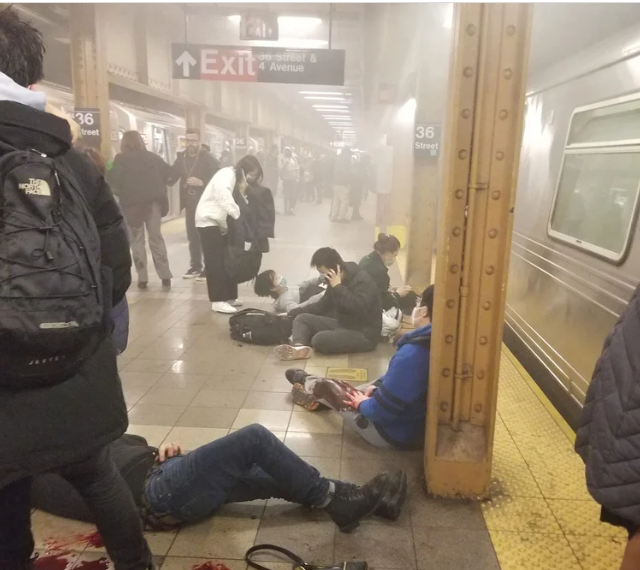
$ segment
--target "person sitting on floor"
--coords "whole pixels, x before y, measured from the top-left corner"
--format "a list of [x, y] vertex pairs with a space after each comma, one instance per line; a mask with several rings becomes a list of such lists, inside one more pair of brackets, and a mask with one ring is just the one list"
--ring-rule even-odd
[[274, 301], [274, 310], [278, 313], [287, 313], [296, 308], [303, 307], [318, 302], [325, 293], [325, 288], [321, 286], [324, 282], [323, 278], [317, 277], [304, 282], [296, 286], [289, 286], [285, 277], [281, 276], [273, 270], [266, 270], [258, 275], [255, 280], [254, 287], [255, 294], [260, 297], [271, 297]]
[[355, 263], [345, 262], [335, 249], [324, 247], [315, 252], [311, 261], [311, 266], [316, 268], [327, 280], [329, 286], [322, 298], [316, 303], [289, 311], [289, 316], [294, 317], [292, 339], [292, 345], [281, 345], [275, 348], [275, 353], [281, 360], [290, 361], [310, 358], [314, 349], [323, 354], [343, 354], [369, 352], [375, 350], [381, 335], [382, 325], [382, 305], [376, 285], [372, 278]]
[[287, 370], [286, 377], [293, 386], [292, 394], [294, 402], [314, 412], [322, 404], [338, 412], [351, 427], [367, 441], [377, 447], [393, 447], [409, 449], [423, 448], [424, 440], [430, 356], [431, 324], [434, 289], [433, 284], [425, 290], [412, 314], [412, 320], [415, 330], [406, 333], [398, 342], [398, 350], [390, 362], [387, 372], [375, 382], [355, 388], [345, 382], [310, 375], [302, 370]]
[[400, 241], [392, 235], [380, 233], [374, 246], [374, 251], [362, 259], [359, 264], [361, 269], [369, 273], [376, 283], [381, 297], [383, 310], [387, 311], [395, 307], [399, 308], [405, 316], [409, 316], [416, 304], [418, 297], [410, 285], [396, 288], [390, 287], [389, 267], [394, 265], [401, 246]]
[[[112, 444], [110, 451], [114, 461], [130, 488], [146, 527], [155, 530], [168, 530], [199, 521], [212, 515], [224, 504], [262, 499], [277, 498], [324, 510], [344, 533], [357, 528], [361, 519], [372, 514], [397, 521], [406, 498], [407, 482], [405, 472], [381, 473], [362, 486], [323, 478], [316, 469], [301, 459], [265, 427], [254, 423], [184, 455], [180, 445], [173, 443], [164, 444], [158, 449], [148, 446], [144, 438], [126, 434]], [[50, 474], [34, 477], [31, 506], [55, 515], [86, 522], [94, 522], [93, 516], [85, 502], [69, 483], [59, 475]]]

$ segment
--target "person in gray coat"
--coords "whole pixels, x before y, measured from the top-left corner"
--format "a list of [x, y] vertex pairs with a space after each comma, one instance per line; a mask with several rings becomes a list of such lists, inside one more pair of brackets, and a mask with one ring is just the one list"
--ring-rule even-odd
[[594, 499], [602, 506], [601, 520], [626, 529], [630, 535], [620, 570], [640, 570], [640, 453], [640, 285], [613, 330], [606, 339], [587, 392], [581, 423], [576, 435], [575, 449], [585, 462], [587, 487]]

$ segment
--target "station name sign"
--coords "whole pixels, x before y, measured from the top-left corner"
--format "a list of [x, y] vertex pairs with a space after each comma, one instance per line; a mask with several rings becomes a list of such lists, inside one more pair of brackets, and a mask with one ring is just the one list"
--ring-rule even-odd
[[414, 158], [421, 161], [426, 162], [437, 160], [440, 154], [441, 132], [441, 125], [436, 123], [416, 123], [414, 130]]
[[241, 46], [223, 46], [192, 44], [172, 44], [172, 75], [175, 79], [271, 83], [343, 86], [345, 77], [345, 50], [313, 49], [300, 49], [269, 47]]

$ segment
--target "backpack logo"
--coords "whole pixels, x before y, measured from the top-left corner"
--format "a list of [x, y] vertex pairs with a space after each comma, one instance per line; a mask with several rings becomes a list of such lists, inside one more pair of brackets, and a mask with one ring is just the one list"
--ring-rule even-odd
[[33, 178], [29, 178], [29, 182], [24, 183], [20, 183], [18, 186], [25, 194], [30, 195], [47, 196], [51, 196], [51, 190], [47, 181], [40, 179]]

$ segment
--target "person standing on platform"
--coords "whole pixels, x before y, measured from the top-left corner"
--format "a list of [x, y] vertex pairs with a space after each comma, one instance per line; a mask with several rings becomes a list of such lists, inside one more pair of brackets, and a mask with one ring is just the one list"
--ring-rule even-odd
[[275, 197], [278, 192], [278, 184], [279, 180], [278, 176], [279, 168], [279, 150], [277, 145], [273, 144], [265, 157], [265, 162], [263, 166], [264, 172], [264, 186], [270, 189]]
[[[35, 331], [27, 323], [37, 317], [25, 309], [21, 313], [22, 339], [3, 333], [3, 361], [0, 370], [0, 432], [4, 440], [0, 450], [0, 569], [5, 570], [30, 570], [33, 566], [34, 542], [30, 527], [32, 477], [43, 473], [58, 472], [75, 487], [87, 503], [116, 570], [147, 570], [154, 567], [132, 494], [114, 464], [107, 449], [127, 428], [127, 410], [117, 369], [116, 354], [107, 326], [94, 327], [85, 349], [87, 353], [67, 379], [60, 368], [54, 382], [39, 384], [23, 378], [24, 385], [17, 386], [9, 377], [31, 362], [50, 371], [59, 366], [41, 355], [56, 354], [53, 343], [30, 344]], [[46, 96], [30, 89], [43, 79], [44, 42], [39, 31], [23, 20], [10, 8], [0, 9], [0, 151], [4, 198], [18, 195], [6, 178], [23, 176], [34, 180], [20, 183], [27, 190], [22, 203], [42, 212], [52, 209], [52, 194], [67, 197], [61, 212], [76, 221], [73, 230], [68, 227], [58, 230], [68, 236], [72, 230], [84, 247], [43, 231], [44, 251], [27, 242], [27, 229], [21, 245], [33, 248], [34, 263], [45, 263], [43, 258], [60, 263], [74, 247], [85, 253], [85, 259], [77, 262], [87, 270], [98, 267], [98, 274], [86, 277], [87, 285], [100, 279], [99, 265], [106, 269], [101, 295], [118, 304], [131, 283], [131, 260], [125, 224], [115, 199], [103, 177], [89, 159], [73, 149], [69, 122], [45, 111]], [[34, 271], [25, 273], [13, 293], [23, 308], [38, 302], [50, 312], [56, 309], [35, 293], [56, 292], [65, 267], [54, 266], [48, 280]], [[67, 314], [68, 323], [86, 322], [87, 314], [109, 306], [88, 297], [83, 305], [77, 288], [62, 302], [67, 309], [78, 309], [76, 314]], [[18, 252], [16, 240], [4, 235], [2, 244]], [[9, 341], [20, 342], [23, 350], [7, 352]], [[3, 276], [15, 262], [5, 258], [2, 263]], [[53, 330], [49, 338], [61, 341], [61, 329]], [[31, 158], [16, 169], [16, 157]], [[11, 324], [6, 317], [2, 324], [4, 329]], [[11, 233], [4, 223], [2, 232]], [[100, 251], [91, 250], [94, 242]]]
[[575, 449], [585, 463], [587, 488], [592, 496], [601, 506], [601, 521], [624, 528], [628, 533], [629, 538], [620, 570], [640, 570], [640, 348], [640, 285], [605, 342], [588, 388], [582, 414], [581, 424], [576, 433]]
[[190, 256], [190, 269], [183, 275], [184, 279], [196, 279], [201, 282], [206, 280], [203, 264], [203, 255], [198, 232], [195, 223], [195, 213], [202, 193], [220, 167], [218, 161], [208, 152], [202, 149], [200, 130], [193, 128], [188, 128], [185, 135], [186, 151], [178, 153], [176, 161], [172, 167], [172, 176], [170, 184], [180, 181], [180, 209], [185, 211], [185, 220]]
[[112, 169], [108, 172], [108, 178], [120, 203], [129, 227], [134, 263], [138, 276], [138, 287], [145, 290], [148, 285], [148, 269], [145, 234], [146, 229], [155, 269], [162, 282], [163, 288], [170, 288], [172, 276], [166, 246], [161, 232], [162, 218], [167, 215], [169, 208], [167, 192], [167, 184], [171, 174], [171, 167], [159, 156], [147, 150], [141, 135], [136, 131], [128, 131], [123, 134], [120, 153], [116, 155]]
[[351, 151], [344, 148], [335, 161], [333, 181], [333, 198], [330, 215], [331, 222], [338, 223], [349, 223], [348, 214], [350, 195], [350, 184], [352, 179], [351, 160]]
[[297, 187], [299, 179], [299, 175], [300, 169], [297, 161], [294, 157], [291, 148], [287, 147], [284, 150], [284, 155], [280, 171], [280, 176], [283, 182], [284, 204], [284, 211], [285, 215], [293, 215], [297, 201]]

